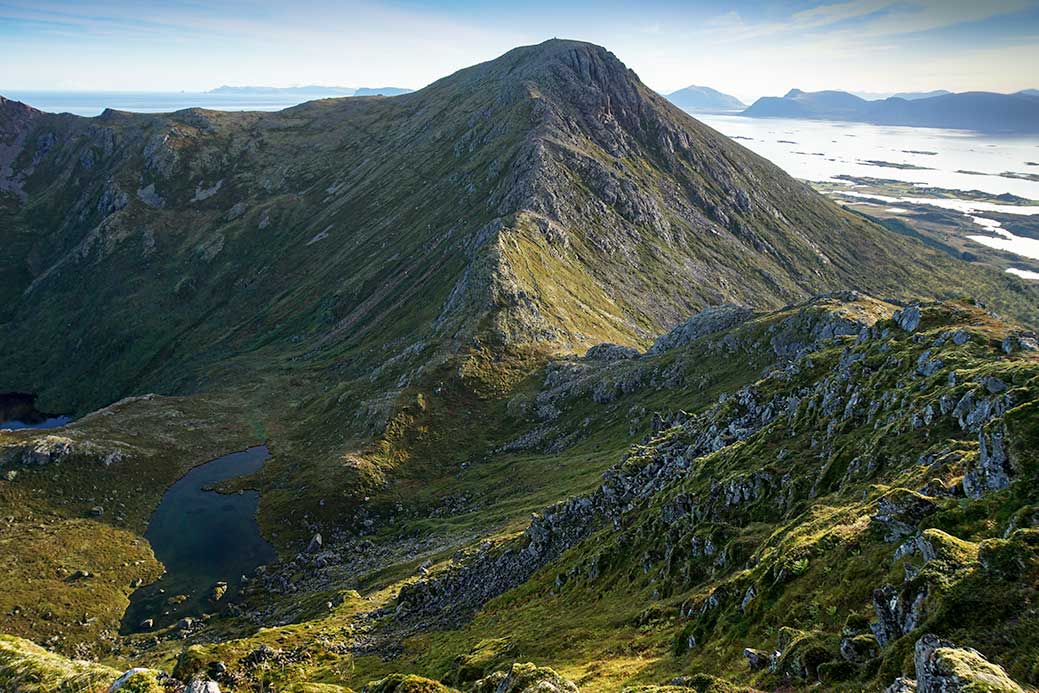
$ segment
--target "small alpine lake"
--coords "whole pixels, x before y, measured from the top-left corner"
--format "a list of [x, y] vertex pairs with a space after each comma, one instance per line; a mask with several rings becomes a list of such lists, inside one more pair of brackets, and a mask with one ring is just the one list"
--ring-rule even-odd
[[251, 490], [225, 494], [210, 489], [222, 482], [257, 472], [269, 457], [267, 446], [256, 447], [222, 456], [192, 469], [167, 490], [151, 517], [145, 535], [158, 559], [164, 564], [166, 572], [159, 580], [136, 590], [130, 597], [130, 604], [123, 617], [121, 630], [123, 634], [167, 626], [185, 617], [196, 617], [208, 612], [219, 611], [241, 588], [241, 577], [275, 558], [275, 551], [261, 535], [256, 521], [259, 493]]

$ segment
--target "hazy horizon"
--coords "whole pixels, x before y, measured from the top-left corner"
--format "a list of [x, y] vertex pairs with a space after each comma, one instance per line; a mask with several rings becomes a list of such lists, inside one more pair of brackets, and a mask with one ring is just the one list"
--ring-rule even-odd
[[983, 6], [959, 0], [885, 0], [695, 3], [653, 0], [636, 11], [620, 2], [561, 4], [537, 0], [520, 8], [468, 0], [331, 3], [327, 0], [310, 0], [290, 9], [270, 0], [233, 0], [216, 7], [202, 7], [185, 0], [171, 0], [146, 7], [120, 0], [100, 8], [76, 0], [0, 1], [0, 36], [9, 50], [0, 70], [0, 91], [204, 92], [222, 86], [395, 86], [416, 89], [467, 66], [495, 58], [515, 46], [535, 44], [556, 36], [592, 42], [610, 49], [654, 89], [666, 93], [694, 84], [708, 86], [749, 101], [764, 95], [780, 95], [794, 87], [810, 91], [826, 89], [887, 93], [931, 90], [1012, 92], [1036, 87], [1033, 66], [1039, 51], [1039, 0], [996, 0]]

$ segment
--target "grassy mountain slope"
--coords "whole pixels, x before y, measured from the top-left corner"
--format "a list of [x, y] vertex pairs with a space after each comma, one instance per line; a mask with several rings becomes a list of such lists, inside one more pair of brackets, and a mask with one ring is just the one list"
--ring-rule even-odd
[[[862, 296], [841, 295], [771, 313], [651, 355], [615, 360], [565, 359], [542, 370], [487, 422], [513, 430], [519, 444], [436, 482], [440, 511], [407, 493], [373, 511], [374, 528], [362, 536], [331, 534], [322, 553], [299, 555], [253, 582], [237, 618], [222, 617], [199, 632], [136, 636], [115, 650], [135, 662], [172, 670], [182, 678], [207, 672], [235, 690], [277, 685], [291, 691], [321, 684], [338, 691], [398, 672], [416, 673], [461, 690], [513, 662], [536, 661], [594, 691], [660, 683], [701, 673], [765, 690], [821, 684], [826, 688], [877, 690], [902, 674], [914, 675], [913, 644], [927, 631], [977, 649], [1022, 684], [1036, 683], [1035, 589], [1039, 558], [1035, 537], [1037, 355], [1019, 333], [975, 306], [958, 303], [924, 305], [918, 325], [892, 318], [896, 306]], [[528, 465], [547, 478], [549, 491], [524, 475]], [[594, 471], [596, 454], [613, 460], [605, 474]], [[703, 368], [733, 363], [733, 371]]]
[[[954, 285], [1025, 311], [1012, 279], [969, 276], [961, 267], [841, 210], [755, 155], [692, 119], [649, 90], [610, 53], [588, 44], [555, 41], [516, 50], [401, 97], [324, 100], [275, 113], [223, 113], [192, 110], [162, 116], [108, 112], [94, 119], [42, 114], [12, 102], [3, 103], [4, 130], [12, 132], [1, 224], [4, 388], [37, 391], [54, 407], [81, 411], [144, 391], [185, 392], [248, 379], [258, 371], [336, 366], [342, 380], [398, 357], [397, 375], [478, 335], [502, 343], [573, 349], [606, 340], [638, 345], [708, 303], [728, 301], [773, 308], [823, 290], [851, 286], [882, 293], [932, 295]], [[106, 372], [104, 383], [82, 375]]]
[[[766, 316], [659, 355], [608, 363], [562, 364], [549, 370], [529, 401], [558, 407], [557, 429], [590, 427], [588, 441], [611, 447], [598, 428], [617, 414], [653, 400], [671, 409], [596, 482], [570, 488], [577, 496], [544, 509], [520, 532], [510, 529], [458, 553], [418, 554], [403, 569], [347, 580], [357, 543], [337, 545], [317, 557], [300, 557], [287, 574], [304, 592], [353, 583], [372, 601], [366, 608], [356, 593], [334, 596], [334, 612], [301, 614], [302, 623], [258, 632], [246, 639], [193, 648], [179, 666], [183, 675], [221, 659], [242, 682], [254, 680], [247, 663], [233, 663], [264, 644], [310, 657], [301, 678], [284, 669], [276, 680], [359, 684], [393, 672], [412, 671], [466, 690], [478, 678], [511, 662], [532, 660], [551, 666], [589, 690], [618, 690], [625, 685], [665, 683], [678, 675], [702, 672], [769, 690], [786, 686], [876, 690], [913, 671], [913, 643], [928, 630], [979, 650], [1025, 684], [1036, 682], [1035, 581], [1039, 560], [1035, 540], [1036, 351], [1003, 352], [1008, 328], [972, 305], [954, 304], [925, 306], [920, 325], [909, 333], [890, 319], [895, 307], [859, 296], [849, 302], [833, 298]], [[755, 382], [729, 381], [720, 397], [698, 383], [701, 364], [723, 355], [730, 360], [766, 359]], [[483, 491], [453, 522], [472, 514], [494, 515], [494, 481], [484, 478]], [[412, 536], [407, 518], [383, 518], [379, 538]], [[764, 669], [749, 669], [745, 647], [766, 662]]]
[[[891, 322], [897, 299], [973, 294], [1022, 321], [1036, 323], [1034, 293], [1013, 276], [977, 271], [843, 210], [665, 102], [603, 48], [553, 40], [462, 71], [409, 95], [316, 101], [277, 113], [183, 112], [153, 115], [52, 116], [0, 101], [0, 273], [0, 388], [41, 392], [43, 409], [81, 412], [134, 394], [59, 431], [0, 432], [0, 516], [5, 523], [0, 629], [76, 657], [218, 678], [233, 689], [339, 690], [407, 671], [437, 680], [407, 684], [464, 688], [514, 662], [550, 664], [594, 691], [700, 671], [767, 686], [818, 680], [873, 685], [907, 671], [904, 614], [892, 615], [871, 655], [855, 662], [840, 654], [841, 623], [864, 637], [872, 590], [894, 580], [886, 522], [927, 557], [946, 545], [924, 530], [944, 531], [958, 563], [942, 576], [927, 623], [994, 658], [1020, 680], [1034, 682], [1029, 612], [1015, 625], [993, 608], [960, 626], [940, 616], [960, 599], [1011, 589], [1030, 600], [1034, 356], [1019, 328], [965, 302], [934, 304], [908, 332]], [[161, 569], [140, 535], [163, 490], [195, 463], [265, 441], [273, 457], [259, 474], [223, 487], [260, 489], [260, 526], [281, 558], [252, 577], [241, 601], [202, 622], [126, 637], [115, 634], [130, 591]], [[769, 673], [744, 670], [741, 649], [774, 643], [786, 658]], [[868, 520], [892, 490], [920, 517]], [[1003, 583], [992, 583], [981, 545], [1010, 529], [996, 553]], [[1026, 644], [1021, 656], [984, 631], [983, 615]], [[960, 423], [943, 395], [983, 412], [985, 428]], [[12, 657], [62, 675], [63, 667], [14, 642]], [[888, 298], [841, 293], [803, 301], [821, 291], [851, 285]], [[654, 343], [656, 337], [702, 307], [724, 302], [743, 305], [711, 308]], [[299, 553], [317, 531], [325, 538], [321, 552]], [[743, 599], [753, 584], [760, 611], [745, 610]]]

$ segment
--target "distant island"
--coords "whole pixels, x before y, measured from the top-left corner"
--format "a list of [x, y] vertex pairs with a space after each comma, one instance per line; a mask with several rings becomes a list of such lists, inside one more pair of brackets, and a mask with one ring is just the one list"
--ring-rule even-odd
[[1039, 97], [1033, 89], [1011, 94], [984, 92], [949, 93], [915, 99], [892, 97], [877, 101], [871, 101], [843, 91], [806, 92], [798, 89], [793, 89], [782, 97], [762, 97], [740, 114], [747, 117], [764, 118], [774, 117], [785, 118], [836, 120], [876, 124], [961, 129], [998, 133], [1039, 133]]
[[709, 87], [693, 85], [665, 95], [667, 99], [680, 108], [687, 111], [710, 113], [722, 113], [740, 111], [746, 108], [745, 104], [735, 97], [721, 92]]
[[394, 96], [411, 92], [411, 89], [396, 87], [379, 87], [375, 88], [363, 87], [358, 88], [337, 86], [312, 85], [288, 87], [254, 86], [232, 86], [224, 85], [205, 92], [210, 94], [244, 96], [267, 95], [295, 95], [320, 97], [335, 96], [371, 96], [375, 95]]
[[380, 87], [372, 88], [362, 87], [356, 89], [353, 96], [394, 96], [412, 92], [412, 89], [396, 87]]
[[950, 94], [953, 92], [941, 89], [922, 92], [898, 92], [894, 93], [884, 92], [851, 92], [852, 94], [866, 100], [871, 101], [883, 100], [889, 98], [899, 98], [907, 100], [915, 100]]

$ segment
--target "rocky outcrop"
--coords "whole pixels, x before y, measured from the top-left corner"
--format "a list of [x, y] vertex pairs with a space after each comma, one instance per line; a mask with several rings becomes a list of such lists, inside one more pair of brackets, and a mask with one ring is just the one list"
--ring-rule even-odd
[[221, 693], [219, 686], [216, 682], [206, 679], [192, 679], [186, 686], [183, 693]]
[[932, 634], [925, 634], [915, 644], [914, 659], [916, 674], [916, 690], [920, 693], [974, 693], [982, 691], [993, 693], [1020, 693], [1023, 689], [1009, 677], [1003, 668], [990, 662], [974, 649], [959, 647]]
[[124, 461], [131, 454], [118, 443], [99, 444], [93, 441], [52, 434], [45, 434], [30, 438], [20, 443], [16, 443], [0, 449], [0, 464], [9, 463], [38, 466], [60, 463], [66, 460], [73, 459], [89, 461], [106, 467]]
[[921, 519], [938, 509], [933, 501], [922, 495], [905, 489], [895, 489], [879, 499], [876, 513], [871, 517], [871, 521], [882, 528], [885, 534], [885, 541], [894, 542], [904, 537], [914, 535], [917, 531], [917, 526]]
[[777, 638], [775, 651], [768, 651], [746, 648], [742, 651], [752, 671], [762, 671], [766, 669], [771, 673], [778, 674], [786, 679], [795, 679], [803, 681], [817, 679], [820, 665], [833, 659], [833, 653], [828, 651], [828, 646], [818, 631], [804, 631], [787, 627], [781, 627]]
[[1009, 354], [1021, 351], [1032, 352], [1039, 351], [1039, 341], [1034, 334], [1028, 335], [1020, 334], [1007, 336], [1002, 343], [1002, 347], [1005, 353]]
[[659, 354], [712, 334], [731, 328], [752, 318], [754, 314], [750, 309], [735, 305], [719, 305], [708, 307], [677, 326], [665, 334], [657, 338], [647, 353], [654, 354]]
[[[919, 417], [904, 407], [904, 381], [866, 395], [874, 366], [864, 365], [864, 356], [881, 356], [887, 373], [902, 372], [905, 379], [919, 378], [916, 354], [911, 360], [883, 357], [897, 341], [915, 343], [904, 337], [890, 337], [867, 320], [804, 309], [785, 320], [781, 332], [802, 336], [783, 341], [796, 347], [798, 358], [783, 369], [772, 370], [761, 384], [721, 395], [715, 405], [696, 417], [680, 412], [656, 420], [646, 449], [632, 453], [604, 473], [600, 487], [588, 496], [566, 500], [533, 517], [522, 539], [493, 549], [488, 547], [457, 562], [444, 571], [404, 587], [397, 604], [400, 617], [431, 619], [444, 618], [452, 622], [493, 596], [521, 583], [602, 526], [623, 527], [625, 516], [696, 469], [700, 458], [754, 436], [772, 424], [797, 428], [822, 424], [824, 429], [813, 435], [812, 448], [832, 435], [838, 423], [848, 426], [867, 424], [909, 430], [937, 425], [939, 412]], [[682, 544], [687, 555], [704, 539], [689, 531], [677, 532], [676, 523], [743, 522], [754, 506], [778, 517], [796, 499], [819, 491], [799, 488], [794, 479], [768, 468], [710, 480], [708, 487], [695, 494], [676, 494], [660, 503], [662, 526], [670, 547]], [[926, 578], [876, 590], [873, 599], [877, 620], [872, 629], [881, 647], [915, 629], [922, 623], [929, 586]], [[918, 536], [920, 522], [938, 508], [938, 500], [905, 488], [894, 488], [880, 496], [872, 522], [890, 543]], [[944, 410], [967, 433], [1002, 415], [1008, 408], [1008, 391], [978, 398], [970, 388], [956, 406]], [[836, 368], [806, 387], [771, 386], [795, 380], [801, 368], [810, 365], [813, 352], [839, 337], [856, 335], [857, 348], [846, 347]], [[839, 484], [876, 472], [875, 461], [869, 466], [853, 460]], [[1001, 438], [987, 446], [984, 460], [1003, 460]], [[549, 376], [555, 391], [563, 391], [567, 378], [561, 369]], [[728, 559], [715, 549], [707, 558], [718, 567]], [[759, 392], [773, 392], [767, 400]], [[671, 547], [663, 555], [674, 557]], [[561, 410], [553, 404], [556, 419]]]
[[59, 462], [73, 454], [76, 450], [76, 445], [70, 438], [54, 435], [48, 435], [34, 440], [17, 450], [18, 461], [27, 465], [44, 465]]
[[918, 587], [912, 584], [908, 584], [900, 590], [888, 585], [874, 591], [873, 598], [873, 605], [877, 620], [869, 625], [881, 648], [920, 626], [924, 619], [927, 590], [926, 586]]
[[613, 361], [629, 359], [638, 357], [640, 353], [638, 350], [632, 347], [608, 343], [602, 343], [594, 346], [588, 349], [584, 356], [584, 360], [595, 361]]
[[976, 499], [988, 492], [1002, 489], [1009, 485], [1011, 480], [1011, 467], [1005, 444], [1006, 430], [1002, 424], [990, 426], [979, 434], [979, 451], [976, 461], [969, 465], [962, 482], [963, 489], [967, 497]]
[[907, 332], [914, 332], [920, 324], [922, 314], [919, 305], [911, 305], [895, 313], [893, 318], [898, 326]]
[[[696, 458], [749, 437], [777, 419], [782, 410], [780, 402], [759, 403], [753, 388], [746, 388], [731, 396], [722, 396], [718, 404], [703, 415], [692, 418], [680, 412], [669, 421], [660, 421], [657, 431], [676, 428], [683, 432], [659, 447], [652, 460], [631, 456], [604, 473], [601, 487], [588, 496], [567, 499], [534, 516], [521, 539], [503, 547], [484, 547], [447, 571], [402, 587], [398, 599], [398, 618], [430, 618], [455, 622], [489, 599], [529, 579], [532, 574], [608, 522], [619, 523], [622, 516], [673, 481], [687, 475]], [[781, 487], [780, 480], [768, 471], [714, 483], [706, 494], [695, 502], [688, 498], [675, 513], [692, 515], [702, 520], [721, 519], [741, 505], [761, 499]]]

